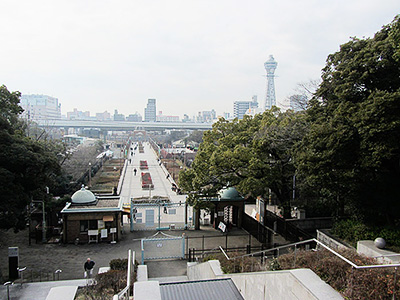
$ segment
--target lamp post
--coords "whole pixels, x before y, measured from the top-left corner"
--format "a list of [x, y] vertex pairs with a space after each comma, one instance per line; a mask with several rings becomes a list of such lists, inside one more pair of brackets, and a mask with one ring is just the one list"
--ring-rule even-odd
[[91, 186], [91, 162], [89, 162], [89, 166], [88, 179], [88, 185], [90, 189]]

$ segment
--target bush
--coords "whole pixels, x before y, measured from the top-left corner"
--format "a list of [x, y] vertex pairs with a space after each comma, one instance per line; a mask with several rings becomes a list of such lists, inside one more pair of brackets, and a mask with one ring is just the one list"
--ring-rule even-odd
[[110, 261], [110, 266], [111, 270], [124, 270], [126, 271], [128, 267], [128, 259], [114, 259]]
[[[393, 268], [374, 269], [353, 269], [350, 265], [326, 250], [320, 250], [316, 252], [298, 250], [296, 253], [296, 261], [293, 253], [283, 255], [278, 258], [278, 262], [281, 269], [308, 268], [315, 272], [319, 277], [330, 285], [339, 292], [347, 299], [392, 299], [394, 287], [394, 272]], [[358, 265], [367, 265], [376, 264], [375, 260], [361, 256], [352, 251], [343, 251], [341, 254]], [[397, 276], [396, 284], [397, 290], [400, 285], [400, 278]]]
[[336, 222], [332, 229], [332, 233], [342, 239], [350, 243], [355, 247], [359, 240], [373, 240], [377, 238], [377, 237], [381, 237], [385, 239], [389, 248], [391, 248], [395, 251], [400, 249], [400, 231], [399, 229], [387, 227], [377, 228], [376, 227], [372, 228], [357, 220], [349, 219]]

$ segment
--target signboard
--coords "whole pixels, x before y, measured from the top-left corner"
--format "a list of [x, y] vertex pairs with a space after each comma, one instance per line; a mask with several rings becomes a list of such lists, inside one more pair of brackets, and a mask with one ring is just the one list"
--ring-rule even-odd
[[224, 215], [224, 211], [218, 211], [218, 215], [219, 217], [223, 217]]
[[91, 236], [97, 236], [98, 234], [98, 230], [88, 230], [88, 235]]
[[9, 247], [8, 250], [8, 254], [9, 252], [8, 256], [11, 257], [17, 257], [19, 256], [19, 252], [18, 247]]
[[9, 279], [12, 280], [17, 279], [18, 277], [18, 262], [19, 258], [18, 253], [19, 255], [18, 247], [10, 247], [8, 248], [9, 258]]
[[100, 229], [105, 228], [104, 221], [102, 220], [98, 220], [98, 228]]
[[107, 238], [107, 229], [102, 229], [101, 232], [101, 238]]
[[226, 225], [222, 222], [220, 222], [218, 226], [219, 229], [223, 232], [227, 231], [226, 230]]
[[117, 229], [115, 228], [110, 228], [110, 233], [116, 233], [117, 231]]

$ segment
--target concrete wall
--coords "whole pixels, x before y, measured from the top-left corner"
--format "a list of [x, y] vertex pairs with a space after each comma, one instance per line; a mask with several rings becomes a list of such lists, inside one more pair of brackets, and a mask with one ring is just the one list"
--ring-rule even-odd
[[307, 231], [308, 230], [314, 230], [322, 228], [331, 228], [332, 226], [332, 218], [330, 217], [324, 217], [322, 218], [309, 218], [301, 219], [285, 220], [288, 222], [294, 225], [299, 228]]
[[[368, 257], [375, 258], [381, 263], [386, 264], [384, 263], [393, 264], [399, 264], [400, 262], [400, 255], [396, 255], [397, 253], [383, 249], [380, 249], [375, 246], [374, 241], [370, 240], [365, 240], [363, 241], [358, 241], [357, 246], [357, 253], [364, 255]], [[397, 256], [392, 256], [395, 255]]]
[[219, 261], [215, 260], [199, 264], [193, 263], [189, 263], [187, 273], [189, 280], [195, 280], [221, 278], [231, 278], [243, 296], [246, 300], [277, 299], [299, 300], [334, 299], [343, 299], [340, 294], [318, 277], [315, 273], [308, 269], [302, 269], [282, 271], [256, 272], [251, 273], [223, 274], [220, 268]]
[[344, 244], [339, 241], [338, 241], [331, 236], [327, 233], [323, 231], [319, 230], [317, 230], [317, 240], [318, 240], [329, 247], [330, 248], [335, 250], [339, 250], [354, 249], [354, 248]]

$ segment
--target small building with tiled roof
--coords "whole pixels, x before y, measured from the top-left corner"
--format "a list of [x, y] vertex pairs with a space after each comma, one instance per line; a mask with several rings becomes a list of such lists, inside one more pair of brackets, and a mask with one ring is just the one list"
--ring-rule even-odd
[[121, 200], [119, 196], [96, 196], [89, 190], [82, 186], [80, 190], [74, 193], [71, 198], [71, 202], [67, 203], [61, 212], [63, 221], [63, 233], [62, 238], [64, 243], [79, 243], [102, 242], [117, 242], [120, 238], [122, 214], [123, 209]]

